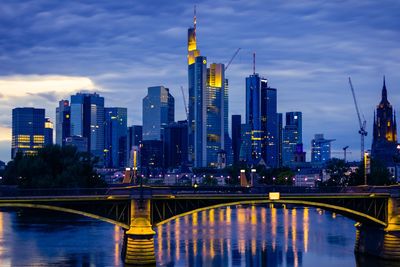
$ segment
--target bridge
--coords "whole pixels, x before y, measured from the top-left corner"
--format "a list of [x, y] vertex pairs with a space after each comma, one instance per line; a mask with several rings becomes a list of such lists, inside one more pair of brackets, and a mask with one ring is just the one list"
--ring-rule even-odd
[[82, 215], [115, 224], [125, 229], [123, 256], [125, 263], [135, 265], [155, 265], [154, 244], [154, 227], [183, 216], [203, 210], [233, 205], [250, 204], [294, 205], [315, 207], [341, 214], [357, 222], [355, 252], [372, 255], [391, 260], [400, 260], [400, 186], [382, 187], [309, 188], [268, 186], [251, 188], [233, 187], [146, 187], [129, 186], [102, 189], [28, 190], [8, 189], [0, 188], [0, 207], [29, 208], [45, 209]]

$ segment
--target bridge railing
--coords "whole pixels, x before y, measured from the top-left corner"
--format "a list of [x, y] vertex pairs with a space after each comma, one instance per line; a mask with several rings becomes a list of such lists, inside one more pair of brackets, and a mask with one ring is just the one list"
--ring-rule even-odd
[[62, 189], [58, 188], [46, 189], [21, 189], [10, 187], [0, 187], [0, 197], [28, 197], [51, 196], [92, 196], [105, 195], [109, 194], [109, 188], [80, 188]]

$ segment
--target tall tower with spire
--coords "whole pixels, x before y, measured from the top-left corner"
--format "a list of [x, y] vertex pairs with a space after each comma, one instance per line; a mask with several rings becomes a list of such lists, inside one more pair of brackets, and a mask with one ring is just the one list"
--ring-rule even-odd
[[218, 63], [211, 63], [207, 69], [207, 58], [200, 55], [200, 51], [197, 49], [196, 30], [196, 7], [194, 8], [193, 27], [188, 29], [188, 41], [187, 45], [188, 51], [188, 91], [189, 95], [188, 122], [188, 161], [192, 163], [194, 167], [217, 167], [219, 150], [226, 150], [225, 146], [228, 133], [228, 102], [227, 79], [225, 79], [225, 68], [224, 64]]
[[374, 115], [373, 136], [372, 149], [372, 157], [377, 160], [381, 161], [387, 165], [393, 165], [394, 159], [398, 152], [397, 149], [397, 133], [396, 116], [392, 106], [388, 100], [387, 93], [386, 83], [384, 76], [383, 81], [382, 95], [380, 103], [377, 105], [376, 112]]

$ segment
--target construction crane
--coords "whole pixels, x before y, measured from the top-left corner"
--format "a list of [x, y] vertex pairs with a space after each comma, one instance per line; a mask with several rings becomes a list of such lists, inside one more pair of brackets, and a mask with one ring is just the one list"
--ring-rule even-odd
[[181, 90], [184, 104], [186, 116], [187, 121], [189, 122], [189, 118], [188, 109], [186, 101], [186, 99], [183, 86], [181, 86]]
[[357, 102], [354, 90], [351, 79], [349, 76], [349, 82], [352, 93], [353, 98], [357, 114], [359, 123], [360, 130], [359, 128], [359, 133], [361, 137], [361, 162], [364, 162], [364, 139], [366, 135], [367, 137], [366, 125], [366, 121], [363, 115], [363, 122], [361, 119], [360, 113]]
[[237, 55], [241, 49], [242, 48], [238, 48], [233, 55], [229, 61], [226, 65], [225, 70], [226, 71], [231, 64], [234, 59]]

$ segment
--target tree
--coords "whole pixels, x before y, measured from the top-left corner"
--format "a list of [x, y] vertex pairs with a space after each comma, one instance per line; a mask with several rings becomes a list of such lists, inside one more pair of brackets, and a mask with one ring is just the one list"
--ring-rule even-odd
[[[379, 160], [375, 159], [371, 159], [371, 167], [370, 174], [367, 175], [367, 184], [370, 185], [387, 185], [395, 183], [395, 182], [389, 171], [385, 165]], [[365, 181], [364, 180], [364, 165], [360, 164], [358, 168], [355, 172], [350, 175], [350, 177], [348, 185], [363, 185]]]
[[348, 175], [350, 169], [346, 162], [344, 160], [336, 158], [332, 158], [332, 159], [328, 161], [326, 166], [326, 170], [330, 177], [327, 181], [324, 182], [324, 185], [329, 186], [344, 186], [348, 185], [349, 176]]
[[37, 155], [23, 155], [19, 152], [14, 159], [7, 164], [4, 176], [4, 183], [16, 185], [23, 188], [58, 188], [71, 187], [75, 188], [82, 187], [102, 187], [106, 185], [103, 179], [97, 175], [93, 168], [95, 162], [88, 153], [77, 152], [76, 147], [70, 146], [61, 147], [57, 145], [51, 145], [39, 150]]
[[293, 183], [293, 178], [295, 174], [290, 168], [286, 167], [283, 167], [279, 168], [273, 168], [268, 169], [264, 168], [261, 169], [257, 172], [259, 173], [261, 178], [259, 182], [262, 183], [268, 184], [283, 185], [292, 185]]

